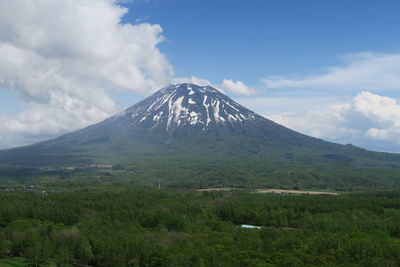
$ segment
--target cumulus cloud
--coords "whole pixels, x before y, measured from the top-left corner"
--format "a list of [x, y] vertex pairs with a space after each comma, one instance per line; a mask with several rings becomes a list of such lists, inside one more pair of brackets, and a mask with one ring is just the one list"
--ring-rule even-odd
[[357, 53], [344, 57], [345, 62], [343, 66], [339, 66], [327, 68], [326, 72], [320, 75], [316, 75], [298, 78], [294, 78], [279, 76], [268, 77], [262, 80], [267, 88], [301, 88], [327, 90], [335, 89], [336, 90], [356, 91], [365, 90], [373, 91], [378, 90], [398, 90], [400, 87], [400, 54], [385, 54], [363, 53]]
[[7, 147], [28, 143], [76, 129], [98, 121], [117, 112], [119, 108], [111, 96], [117, 92], [131, 91], [146, 94], [166, 84], [173, 73], [172, 66], [156, 46], [163, 41], [162, 28], [158, 25], [144, 24], [121, 24], [122, 17], [128, 10], [118, 5], [116, 0], [44, 0], [38, 1], [14, 0], [12, 1], [0, 1], [0, 90], [11, 90], [18, 98], [23, 100], [28, 110], [15, 116], [0, 116], [0, 146]]
[[232, 80], [224, 79], [220, 87], [227, 91], [229, 91], [239, 95], [253, 95], [257, 93], [258, 92], [254, 89], [246, 85], [242, 82], [240, 81], [236, 81], [236, 82]]
[[101, 120], [108, 116], [108, 113], [79, 100], [70, 98], [69, 101], [62, 100], [61, 107], [51, 104], [31, 104], [29, 110], [21, 113], [15, 116], [10, 116], [0, 115], [0, 120], [1, 124], [0, 131], [0, 139], [3, 144], [7, 144], [3, 147], [11, 147], [30, 144], [42, 139], [49, 139], [63, 132], [70, 131], [72, 127], [78, 129], [87, 126], [88, 122]]
[[265, 116], [281, 124], [293, 129], [312, 136], [342, 143], [351, 143], [373, 149], [377, 149], [400, 152], [400, 104], [393, 98], [378, 95], [367, 91], [360, 92], [348, 102], [340, 104], [332, 105], [325, 109], [309, 111], [304, 113], [286, 113], [270, 115]]

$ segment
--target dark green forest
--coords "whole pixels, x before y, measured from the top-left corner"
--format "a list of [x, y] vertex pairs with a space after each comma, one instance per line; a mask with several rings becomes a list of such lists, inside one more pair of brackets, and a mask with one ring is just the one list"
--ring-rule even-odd
[[325, 164], [292, 164], [275, 161], [266, 161], [258, 159], [246, 159], [240, 158], [229, 160], [225, 159], [207, 158], [198, 159], [192, 158], [181, 158], [177, 160], [173, 158], [169, 160], [163, 159], [126, 164], [117, 164], [107, 169], [84, 167], [44, 168], [22, 168], [16, 167], [0, 168], [0, 185], [7, 186], [42, 185], [58, 188], [67, 186], [74, 187], [105, 185], [120, 186], [153, 186], [160, 180], [163, 187], [174, 188], [198, 188], [221, 187], [246, 188], [309, 188], [322, 189], [327, 188], [342, 191], [356, 190], [364, 188], [375, 188], [386, 189], [400, 186], [400, 169], [388, 166], [384, 167], [356, 167], [342, 162]]
[[[108, 188], [108, 190], [68, 191], [45, 195], [38, 192], [0, 192], [0, 258], [24, 257], [30, 260], [31, 266], [246, 266], [400, 266], [400, 191], [365, 192], [331, 196], [260, 194], [244, 191], [197, 192], [186, 190], [161, 190], [146, 188], [128, 189]], [[262, 229], [242, 229], [241, 224], [259, 225]]]

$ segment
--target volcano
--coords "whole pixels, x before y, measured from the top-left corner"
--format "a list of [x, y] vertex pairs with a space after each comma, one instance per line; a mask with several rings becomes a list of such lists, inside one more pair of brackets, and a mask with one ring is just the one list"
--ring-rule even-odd
[[213, 87], [183, 83], [163, 88], [122, 112], [99, 123], [45, 142], [23, 147], [0, 151], [0, 166], [32, 167], [67, 166], [81, 167], [96, 164], [102, 164], [128, 166], [145, 166], [160, 170], [158, 175], [172, 176], [168, 170], [173, 166], [181, 176], [191, 177], [197, 174], [219, 177], [241, 177], [245, 180], [255, 176], [266, 176], [278, 166], [298, 166], [302, 168], [309, 166], [338, 165], [357, 168], [368, 168], [372, 167], [394, 169], [399, 168], [400, 155], [368, 151], [351, 145], [342, 145], [332, 143], [296, 132], [265, 118], [239, 104]]

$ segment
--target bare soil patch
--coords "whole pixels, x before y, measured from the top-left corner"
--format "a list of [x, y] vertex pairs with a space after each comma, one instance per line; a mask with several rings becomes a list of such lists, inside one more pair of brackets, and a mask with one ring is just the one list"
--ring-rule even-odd
[[197, 189], [194, 191], [201, 192], [216, 191], [228, 191], [233, 189], [231, 188], [206, 188], [202, 189]]
[[269, 189], [265, 190], [259, 190], [256, 192], [261, 193], [267, 193], [286, 194], [304, 194], [321, 195], [337, 195], [339, 194], [335, 192], [331, 192], [313, 191], [309, 191], [291, 190], [273, 189]]

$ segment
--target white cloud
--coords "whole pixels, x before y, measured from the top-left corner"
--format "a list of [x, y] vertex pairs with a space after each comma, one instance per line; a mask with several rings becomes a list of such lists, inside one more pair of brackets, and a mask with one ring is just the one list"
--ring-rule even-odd
[[194, 84], [200, 86], [211, 86], [216, 87], [208, 80], [204, 79], [191, 76], [193, 77], [180, 77], [172, 78], [171, 81], [172, 84], [176, 84], [187, 83]]
[[3, 147], [10, 147], [30, 144], [41, 139], [49, 139], [63, 132], [70, 131], [72, 127], [77, 129], [85, 127], [88, 123], [101, 120], [108, 116], [108, 113], [77, 99], [71, 98], [64, 96], [59, 103], [61, 108], [54, 104], [31, 104], [29, 110], [21, 113], [15, 116], [5, 116], [0, 115], [1, 128], [0, 129], [0, 139], [2, 143], [7, 144]]
[[328, 67], [325, 74], [297, 78], [283, 77], [268, 77], [262, 80], [267, 88], [301, 88], [325, 90], [343, 90], [356, 92], [362, 90], [376, 91], [377, 90], [398, 90], [400, 87], [400, 54], [385, 54], [363, 53], [356, 53], [345, 57], [345, 66]]
[[219, 85], [214, 84], [210, 81], [205, 79], [191, 76], [193, 77], [179, 77], [173, 78], [171, 79], [171, 83], [176, 84], [184, 83], [188, 83], [195, 84], [201, 86], [211, 86], [215, 88], [224, 93], [229, 92], [233, 93], [237, 95], [253, 95], [258, 93], [256, 90], [244, 84], [244, 83], [240, 81], [234, 82], [236, 81], [224, 79], [222, 83]]
[[310, 111], [303, 113], [286, 113], [270, 115], [265, 116], [281, 124], [298, 131], [312, 136], [342, 143], [351, 143], [373, 149], [380, 149], [400, 152], [400, 106], [395, 99], [379, 95], [366, 91], [358, 94], [347, 103], [332, 105], [324, 109]]
[[[252, 97], [246, 96], [242, 97], [236, 97], [235, 100], [239, 103], [252, 110], [260, 114], [278, 114], [286, 112], [292, 112], [299, 113], [317, 109], [322, 109], [334, 104], [338, 104], [338, 98], [334, 97], [325, 96], [321, 97], [317, 96], [267, 96], [254, 96]], [[340, 100], [341, 103], [345, 100]]]
[[[301, 112], [289, 108], [289, 112], [278, 112], [268, 117], [289, 127], [310, 135], [342, 143], [351, 143], [372, 149], [400, 152], [400, 108], [395, 99], [378, 95], [377, 93], [395, 95], [400, 87], [400, 54], [357, 53], [343, 57], [345, 63], [341, 66], [329, 67], [324, 74], [293, 78], [282, 76], [268, 77], [262, 80], [268, 89], [278, 88], [283, 89], [301, 89], [296, 91], [302, 94], [302, 97], [308, 96], [312, 98], [320, 95], [357, 94], [357, 95], [343, 104], [330, 104], [328, 108], [321, 108], [310, 106], [311, 111]], [[286, 90], [275, 90], [276, 92], [289, 92]], [[367, 90], [361, 93], [356, 94], [362, 90]]]
[[0, 1], [0, 88], [8, 88], [24, 101], [28, 110], [16, 116], [0, 116], [0, 147], [6, 147], [33, 142], [68, 131], [74, 130], [98, 121], [118, 111], [118, 107], [111, 95], [117, 92], [131, 91], [146, 94], [168, 83], [173, 71], [165, 56], [158, 50], [157, 45], [163, 41], [162, 29], [159, 25], [141, 24], [121, 24], [120, 19], [128, 11], [117, 4], [117, 0], [46, 0], [36, 1], [15, 0], [11, 1]]
[[225, 90], [230, 91], [236, 94], [241, 95], [253, 95], [257, 93], [258, 92], [254, 89], [246, 85], [242, 82], [240, 81], [236, 81], [224, 79], [221, 85], [221, 89], [222, 88]]

